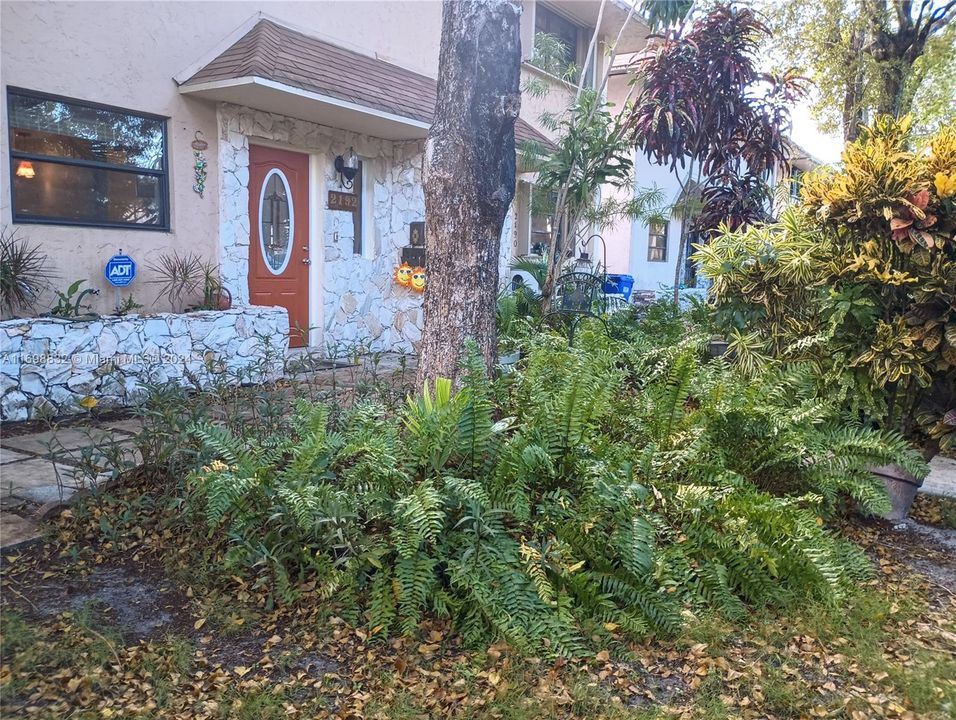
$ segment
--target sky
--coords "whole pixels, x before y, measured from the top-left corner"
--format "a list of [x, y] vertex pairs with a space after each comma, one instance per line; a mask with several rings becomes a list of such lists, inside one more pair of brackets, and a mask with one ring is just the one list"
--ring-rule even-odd
[[838, 161], [843, 147], [843, 142], [841, 134], [827, 134], [820, 131], [811, 115], [809, 99], [803, 101], [794, 108], [792, 114], [792, 140], [806, 151], [814, 158], [823, 163], [834, 163]]

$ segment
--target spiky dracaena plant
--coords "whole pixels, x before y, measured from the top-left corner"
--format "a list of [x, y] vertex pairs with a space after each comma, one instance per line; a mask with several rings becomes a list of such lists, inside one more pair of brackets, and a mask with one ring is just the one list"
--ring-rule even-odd
[[38, 246], [32, 244], [26, 239], [18, 235], [17, 231], [5, 228], [0, 231], [0, 317], [5, 317], [17, 311], [32, 308], [51, 277], [47, 262], [47, 257]]

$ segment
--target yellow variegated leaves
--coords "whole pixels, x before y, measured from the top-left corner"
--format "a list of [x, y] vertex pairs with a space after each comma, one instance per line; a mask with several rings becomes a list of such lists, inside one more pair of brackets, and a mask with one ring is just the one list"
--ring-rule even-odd
[[942, 172], [937, 172], [934, 179], [934, 187], [939, 198], [943, 199], [956, 195], [956, 173], [949, 175]]

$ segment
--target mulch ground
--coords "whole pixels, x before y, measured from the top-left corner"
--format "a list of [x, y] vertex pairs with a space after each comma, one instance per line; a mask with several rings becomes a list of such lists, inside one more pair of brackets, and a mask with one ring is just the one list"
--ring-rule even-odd
[[[263, 591], [237, 577], [221, 584], [205, 583], [187, 542], [161, 525], [113, 524], [113, 508], [94, 508], [84, 513], [68, 511], [52, 525], [49, 540], [3, 558], [0, 579], [5, 623], [0, 671], [1, 715], [46, 718], [269, 718], [596, 717], [757, 718], [814, 717], [935, 719], [956, 715], [956, 550], [956, 532], [939, 527], [939, 536], [881, 521], [852, 523], [842, 529], [872, 555], [877, 576], [864, 589], [875, 608], [857, 607], [863, 628], [842, 621], [839, 608], [830, 627], [810, 614], [789, 616], [761, 611], [746, 628], [707, 618], [690, 621], [687, 635], [671, 640], [653, 639], [574, 661], [521, 657], [504, 645], [465, 650], [447, 624], [425, 623], [417, 637], [378, 641], [359, 622], [329, 603], [305, 601], [290, 609], [268, 610]], [[930, 683], [917, 684], [916, 674], [930, 674]]]

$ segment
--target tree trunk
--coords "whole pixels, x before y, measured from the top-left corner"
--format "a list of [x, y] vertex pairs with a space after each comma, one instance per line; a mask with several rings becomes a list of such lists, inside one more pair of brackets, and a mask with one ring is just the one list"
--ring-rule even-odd
[[862, 101], [864, 77], [864, 69], [860, 58], [864, 40], [864, 35], [861, 29], [855, 29], [850, 40], [850, 45], [846, 60], [851, 67], [855, 67], [852, 80], [847, 86], [845, 92], [842, 117], [843, 121], [844, 142], [854, 142], [858, 136], [860, 126], [864, 122]]
[[426, 149], [425, 184], [427, 272], [427, 286], [424, 297], [424, 327], [419, 356], [418, 382], [420, 386], [441, 377], [456, 379], [466, 340], [475, 340], [490, 370], [496, 355], [496, 301], [499, 279], [498, 264], [503, 220], [515, 194], [516, 168], [514, 126], [520, 107], [520, 4], [515, 0], [444, 1], [436, 110]]
[[906, 69], [903, 65], [903, 60], [898, 59], [885, 62], [881, 68], [882, 82], [882, 92], [877, 112], [881, 115], [891, 115], [898, 118], [901, 114]]
[[543, 317], [550, 313], [557, 280], [565, 263], [566, 246], [570, 232], [566, 205], [560, 193], [558, 207], [555, 212], [553, 229], [550, 238], [547, 259], [547, 270], [544, 282], [540, 289], [541, 295], [541, 313]]

